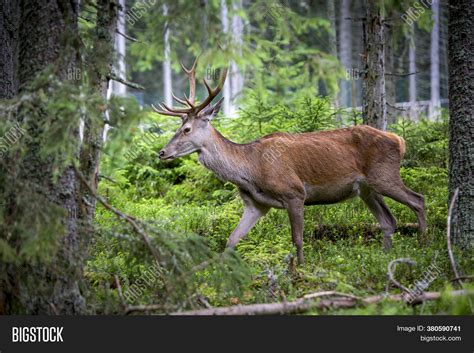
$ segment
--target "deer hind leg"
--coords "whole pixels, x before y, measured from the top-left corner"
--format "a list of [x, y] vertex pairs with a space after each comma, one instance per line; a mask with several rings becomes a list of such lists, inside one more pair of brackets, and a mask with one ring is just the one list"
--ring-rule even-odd
[[385, 203], [382, 196], [377, 193], [366, 187], [361, 189], [361, 193], [360, 196], [371, 212], [375, 217], [379, 223], [384, 234], [384, 239], [383, 244], [385, 250], [390, 250], [392, 245], [392, 236], [396, 228], [396, 220]]
[[409, 207], [415, 214], [417, 218], [418, 222], [418, 227], [421, 234], [425, 233], [427, 225], [426, 223], [425, 210], [424, 196], [413, 191], [406, 187], [400, 179], [399, 179], [394, 182], [393, 181], [389, 183], [385, 184], [378, 184], [373, 186], [374, 190], [379, 193], [405, 205]]
[[244, 212], [242, 217], [237, 226], [231, 234], [228, 239], [227, 243], [227, 247], [234, 248], [239, 241], [247, 235], [261, 217], [265, 215], [269, 211], [270, 207], [259, 204], [252, 199], [249, 194], [245, 192], [240, 190], [240, 194], [242, 199], [244, 203]]
[[294, 199], [286, 203], [286, 208], [288, 212], [291, 226], [292, 238], [293, 243], [297, 250], [297, 258], [299, 264], [304, 264], [303, 243], [304, 215], [304, 200]]

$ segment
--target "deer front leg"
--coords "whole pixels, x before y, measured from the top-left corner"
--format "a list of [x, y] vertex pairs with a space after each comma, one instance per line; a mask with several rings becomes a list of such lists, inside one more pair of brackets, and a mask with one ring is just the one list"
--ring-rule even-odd
[[239, 223], [229, 237], [227, 243], [227, 247], [234, 248], [239, 241], [241, 239], [246, 236], [251, 229], [252, 229], [259, 219], [267, 213], [270, 207], [259, 204], [254, 201], [246, 192], [240, 191], [240, 194], [244, 203], [244, 212], [242, 217]]
[[304, 263], [303, 247], [303, 240], [304, 218], [304, 201], [298, 199], [294, 199], [288, 202], [286, 207], [288, 212], [291, 225], [292, 239], [295, 246], [297, 250], [297, 256], [299, 265]]

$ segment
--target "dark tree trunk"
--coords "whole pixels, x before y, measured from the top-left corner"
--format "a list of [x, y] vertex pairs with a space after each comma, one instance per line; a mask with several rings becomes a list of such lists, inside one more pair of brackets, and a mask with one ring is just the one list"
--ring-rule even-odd
[[363, 78], [363, 123], [382, 130], [386, 129], [387, 122], [386, 109], [385, 84], [384, 34], [384, 22], [379, 3], [374, 0], [368, 0], [367, 5], [367, 13], [366, 20], [364, 24], [364, 60], [365, 64]]
[[452, 216], [453, 241], [462, 247], [472, 247], [474, 240], [474, 153], [473, 149], [474, 143], [474, 0], [451, 0], [450, 4], [449, 19], [449, 109], [450, 113], [449, 128], [449, 185], [450, 201], [455, 190], [459, 187], [459, 195]]
[[[25, 153], [11, 156], [1, 165], [0, 176], [7, 187], [0, 190], [8, 199], [3, 208], [3, 223], [0, 228], [0, 237], [19, 253], [31, 238], [38, 238], [41, 226], [25, 235], [18, 231], [16, 225], [26, 226], [28, 215], [28, 202], [34, 207], [42, 207], [47, 210], [48, 226], [54, 224], [51, 236], [56, 247], [51, 258], [43, 260], [37, 249], [31, 252], [42, 260], [32, 261], [21, 258], [18, 262], [0, 263], [0, 314], [82, 314], [86, 312], [86, 305], [81, 290], [84, 264], [90, 239], [93, 233], [92, 224], [95, 208], [95, 200], [87, 188], [79, 182], [72, 166], [66, 166], [56, 180], [58, 161], [41, 153], [45, 121], [52, 121], [42, 100], [34, 100], [34, 119], [28, 116], [31, 106], [19, 105], [18, 119], [25, 127], [26, 135], [22, 141]], [[78, 1], [60, 0], [51, 2], [18, 0], [9, 3], [2, 11], [0, 26], [0, 41], [6, 48], [2, 50], [1, 63], [2, 77], [8, 78], [1, 83], [2, 98], [12, 98], [18, 90], [19, 95], [28, 92], [31, 83], [48, 69], [53, 79], [63, 81], [66, 86], [75, 83], [68, 74], [82, 69], [78, 62], [80, 44], [77, 25]], [[100, 94], [105, 100], [113, 61], [113, 48], [118, 6], [111, 0], [98, 0], [98, 7], [94, 53], [88, 58], [89, 70], [88, 76], [92, 94]], [[78, 148], [73, 155], [80, 156], [81, 170], [96, 188], [104, 119], [98, 119], [92, 114], [85, 118], [84, 138], [79, 152], [79, 136], [76, 130], [67, 135], [67, 142]], [[3, 16], [4, 12], [13, 18], [17, 13], [19, 26], [15, 31]], [[64, 123], [61, 116], [57, 116], [57, 124]], [[36, 97], [39, 93], [32, 89], [31, 97]], [[19, 61], [16, 70], [16, 57]]]
[[[118, 8], [116, 3], [111, 0], [99, 0], [97, 3], [98, 8], [94, 50], [94, 54], [90, 59], [89, 75], [91, 78], [91, 87], [105, 99], [107, 95], [109, 80], [112, 71], [114, 46], [117, 23]], [[104, 124], [99, 125], [93, 120], [85, 116], [85, 125], [83, 142], [80, 153], [81, 167], [81, 171], [86, 177], [93, 188], [97, 187], [98, 181], [100, 153], [103, 143], [103, 136]], [[89, 233], [93, 232], [92, 225], [96, 203], [95, 197], [91, 194], [88, 188], [81, 184], [80, 187], [80, 194], [83, 195], [80, 201], [80, 210], [81, 218], [85, 219], [86, 223], [89, 227]]]
[[18, 58], [18, 36], [19, 14], [19, 4], [17, 0], [8, 1], [2, 0], [0, 3], [0, 65], [0, 99], [8, 99], [12, 98], [16, 95], [18, 88], [17, 70]]
[[[57, 234], [58, 250], [50, 261], [28, 262], [8, 266], [8, 285], [3, 283], [4, 302], [1, 310], [8, 314], [28, 313], [33, 314], [79, 314], [85, 312], [85, 302], [79, 289], [84, 258], [84, 252], [79, 234], [75, 211], [77, 207], [76, 194], [76, 178], [73, 170], [70, 166], [61, 174], [57, 182], [53, 182], [55, 170], [51, 159], [41, 155], [38, 140], [43, 132], [41, 128], [45, 112], [43, 106], [37, 106], [37, 118], [24, 120], [27, 136], [25, 144], [26, 151], [14, 167], [13, 158], [9, 164], [14, 173], [8, 180], [9, 186], [12, 191], [6, 215], [7, 223], [13, 225], [24, 221], [25, 213], [17, 203], [18, 194], [27, 189], [31, 198], [45, 207], [52, 205], [58, 209], [63, 209], [65, 216], [60, 220], [65, 234]], [[13, 73], [12, 82], [18, 82], [20, 94], [26, 90], [33, 80], [52, 64], [59, 79], [64, 79], [68, 67], [75, 64], [76, 56], [75, 40], [77, 36], [77, 1], [43, 2], [44, 1], [20, 1], [18, 42], [13, 44], [12, 48], [18, 47], [18, 71]], [[20, 235], [14, 235], [9, 242], [20, 247], [23, 240]], [[75, 136], [70, 136], [72, 144]], [[58, 116], [58, 124], [62, 120]]]

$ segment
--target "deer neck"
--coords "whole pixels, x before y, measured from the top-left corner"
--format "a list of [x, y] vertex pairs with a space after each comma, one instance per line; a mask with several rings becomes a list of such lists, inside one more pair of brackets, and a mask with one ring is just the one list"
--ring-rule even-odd
[[218, 131], [211, 126], [211, 137], [207, 143], [202, 147], [199, 153], [199, 162], [215, 173], [221, 180], [233, 182], [239, 186], [244, 187], [251, 179], [251, 170], [250, 165], [251, 151], [244, 145], [235, 143], [227, 139]]

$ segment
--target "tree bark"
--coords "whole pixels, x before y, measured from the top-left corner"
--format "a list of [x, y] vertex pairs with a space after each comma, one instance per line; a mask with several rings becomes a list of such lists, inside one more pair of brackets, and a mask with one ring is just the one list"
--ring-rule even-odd
[[[224, 99], [223, 104], [223, 111], [224, 115], [229, 116], [232, 110], [231, 103], [231, 91], [230, 74], [224, 84], [223, 91], [223, 95]], [[225, 37], [227, 37], [229, 33], [229, 27], [228, 10], [226, 0], [221, 0], [220, 8], [221, 10], [221, 19], [222, 31]]]
[[433, 0], [431, 5], [432, 13], [433, 27], [431, 33], [431, 45], [430, 50], [431, 64], [430, 77], [431, 95], [430, 108], [429, 115], [430, 119], [434, 119], [439, 114], [440, 104], [440, 80], [439, 57], [439, 43], [440, 21], [440, 7], [439, 0]]
[[[341, 5], [339, 40], [339, 59], [346, 72], [352, 72], [354, 68], [353, 67], [351, 57], [352, 50], [351, 25], [351, 20], [349, 19], [351, 15], [350, 10], [350, 0], [342, 0]], [[350, 76], [349, 79], [341, 80], [340, 86], [341, 90], [340, 93], [340, 102], [342, 106], [349, 107], [352, 105], [351, 98], [351, 89], [352, 91]]]
[[364, 45], [365, 51], [364, 55], [365, 63], [363, 78], [363, 123], [372, 126], [381, 130], [385, 130], [387, 123], [385, 87], [385, 70], [384, 47], [384, 20], [381, 14], [381, 10], [377, 2], [373, 0], [368, 0], [367, 7], [367, 13], [364, 32]]
[[[392, 25], [385, 27], [385, 38], [386, 48], [385, 52], [386, 70], [389, 73], [393, 73], [390, 75], [386, 76], [386, 90], [387, 112], [387, 122], [390, 124], [396, 123], [396, 119], [399, 112], [395, 107], [396, 101], [396, 93], [395, 84], [396, 78], [393, 74], [395, 72], [394, 54], [394, 50], [395, 42], [393, 34], [394, 27]], [[395, 16], [395, 12], [390, 12], [388, 15], [389, 18]]]
[[[242, 54], [243, 37], [244, 25], [243, 21], [239, 12], [242, 11], [242, 0], [233, 0], [232, 5], [233, 9], [232, 22], [232, 36], [236, 50], [237, 54], [240, 55]], [[235, 61], [232, 61], [231, 66], [231, 71], [233, 74], [231, 79], [232, 89], [232, 99], [238, 96], [243, 88], [244, 83], [242, 74], [240, 70]]]
[[[173, 106], [172, 95], [172, 75], [171, 68], [170, 49], [169, 34], [170, 30], [168, 21], [166, 21], [164, 31], [164, 53], [163, 68], [164, 102], [169, 106]], [[163, 16], [168, 17], [168, 6], [165, 4], [163, 4]]]
[[410, 73], [409, 80], [409, 110], [409, 114], [411, 119], [413, 120], [417, 119], [416, 103], [417, 99], [417, 94], [416, 77], [417, 77], [415, 73], [417, 69], [416, 62], [416, 47], [415, 43], [416, 37], [414, 24], [412, 23], [410, 26], [409, 44], [408, 53], [408, 73]]
[[[8, 174], [7, 179], [9, 194], [8, 203], [4, 210], [4, 230], [13, 232], [6, 239], [15, 247], [27, 241], [17, 231], [15, 225], [24, 221], [25, 203], [18, 203], [18, 195], [24, 195], [25, 189], [32, 203], [43, 204], [43, 208], [53, 206], [57, 209], [64, 209], [66, 215], [60, 220], [65, 233], [57, 236], [58, 250], [50, 261], [26, 262], [1, 268], [8, 276], [2, 278], [2, 296], [0, 306], [0, 312], [7, 314], [49, 314], [53, 313], [78, 314], [85, 312], [85, 302], [79, 287], [82, 276], [82, 266], [84, 259], [83, 244], [79, 235], [76, 213], [77, 206], [75, 174], [71, 167], [66, 167], [56, 182], [53, 181], [55, 172], [52, 159], [41, 155], [40, 143], [43, 119], [49, 119], [44, 113], [44, 107], [40, 105], [37, 109], [36, 119], [25, 119], [23, 123], [28, 136], [25, 143], [25, 153], [19, 157], [8, 159]], [[11, 82], [17, 82], [20, 94], [27, 90], [30, 84], [48, 67], [53, 66], [55, 74], [61, 79], [65, 80], [68, 68], [75, 67], [77, 55], [77, 16], [78, 10], [76, 1], [64, 1], [52, 2], [45, 5], [44, 1], [33, 0], [29, 1], [10, 2], [11, 9], [18, 5], [19, 17], [17, 35], [11, 35], [12, 41], [8, 51], [14, 52], [18, 48], [18, 69], [11, 72]], [[70, 136], [72, 144], [77, 136]], [[23, 114], [21, 106], [19, 116]], [[45, 286], [45, 278], [49, 282]]]
[[[90, 84], [92, 89], [106, 100], [109, 84], [109, 79], [113, 65], [113, 59], [114, 47], [117, 25], [118, 8], [116, 2], [112, 0], [97, 0], [98, 7], [94, 43], [94, 56], [90, 58], [89, 70]], [[86, 176], [91, 185], [97, 187], [98, 183], [99, 165], [100, 155], [103, 143], [104, 124], [97, 125], [97, 123], [86, 117], [84, 124], [84, 135], [80, 153], [81, 173]], [[81, 184], [80, 193], [82, 196], [80, 200], [80, 215], [90, 229], [87, 233], [92, 234], [92, 224], [95, 212], [96, 200], [93, 194]]]
[[18, 42], [19, 10], [19, 3], [17, 0], [13, 1], [0, 1], [0, 45], [2, 49], [0, 52], [0, 99], [9, 99], [14, 97], [18, 90], [17, 66], [18, 64]]
[[[126, 73], [126, 39], [123, 35], [115, 34], [115, 51], [117, 55], [117, 59], [114, 65], [114, 71], [116, 76], [124, 80], [127, 80]], [[126, 0], [118, 0], [121, 9], [118, 13], [117, 20], [117, 31], [125, 35], [126, 35], [126, 25], [125, 21], [126, 5]], [[108, 99], [112, 94], [123, 97], [127, 95], [127, 86], [122, 83], [115, 81], [111, 81], [110, 88], [108, 94]]]
[[450, 4], [449, 23], [449, 110], [450, 114], [449, 127], [449, 200], [453, 197], [454, 191], [459, 187], [459, 195], [453, 210], [452, 231], [453, 242], [464, 248], [472, 247], [474, 243], [474, 150], [474, 27], [474, 2], [470, 0], [451, 0]]

